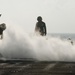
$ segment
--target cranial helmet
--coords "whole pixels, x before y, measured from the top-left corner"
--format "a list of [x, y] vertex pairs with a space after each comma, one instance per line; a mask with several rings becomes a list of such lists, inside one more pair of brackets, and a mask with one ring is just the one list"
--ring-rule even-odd
[[6, 28], [6, 24], [5, 23], [1, 23], [3, 24], [0, 24], [0, 28], [3, 30], [7, 29]]
[[38, 21], [42, 21], [42, 17], [40, 16], [38, 16], [37, 19]]

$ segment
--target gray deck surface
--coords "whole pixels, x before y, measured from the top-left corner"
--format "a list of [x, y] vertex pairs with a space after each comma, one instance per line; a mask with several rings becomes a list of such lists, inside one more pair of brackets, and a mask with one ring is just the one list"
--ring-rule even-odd
[[21, 60], [16, 61], [12, 60], [14, 61], [7, 60], [9, 61], [0, 61], [0, 75], [75, 75], [75, 62], [49, 62], [45, 61], [37, 62], [39, 61], [33, 62], [35, 61], [19, 61]]

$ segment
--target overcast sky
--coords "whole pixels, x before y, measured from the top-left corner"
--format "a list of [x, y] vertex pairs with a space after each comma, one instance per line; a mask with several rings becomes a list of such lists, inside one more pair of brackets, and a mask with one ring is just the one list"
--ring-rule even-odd
[[35, 25], [37, 21], [37, 19], [35, 19], [39, 16], [42, 16], [43, 20], [46, 24], [48, 33], [75, 33], [75, 0], [0, 0], [0, 13], [2, 13], [2, 18], [1, 16], [0, 20], [3, 19], [7, 19], [7, 20], [12, 22], [19, 26], [23, 27], [26, 30], [24, 31], [30, 32], [34, 32]]

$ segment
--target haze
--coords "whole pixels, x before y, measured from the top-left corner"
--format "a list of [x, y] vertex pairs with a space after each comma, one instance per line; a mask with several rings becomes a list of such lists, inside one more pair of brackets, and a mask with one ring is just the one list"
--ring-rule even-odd
[[30, 32], [33, 33], [34, 31], [35, 25], [37, 21], [36, 19], [38, 15], [42, 16], [43, 20], [46, 24], [48, 33], [75, 33], [75, 0], [0, 0], [0, 13], [2, 13], [2, 15], [0, 19], [0, 23], [2, 23], [1, 19], [2, 20], [4, 21], [2, 22], [6, 22], [6, 20], [13, 23], [14, 24], [22, 27], [26, 32]]

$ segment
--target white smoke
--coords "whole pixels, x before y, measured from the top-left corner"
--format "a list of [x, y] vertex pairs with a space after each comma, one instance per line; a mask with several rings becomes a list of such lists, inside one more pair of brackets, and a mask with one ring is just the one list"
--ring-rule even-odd
[[22, 58], [33, 58], [38, 60], [42, 60], [43, 62], [43, 60], [52, 61], [75, 61], [75, 45], [71, 45], [71, 43], [65, 40], [61, 40], [60, 38], [57, 38], [49, 36], [44, 37], [40, 36], [37, 36], [34, 34], [25, 33], [27, 32], [21, 28], [19, 28], [19, 27], [15, 25], [16, 26], [12, 25], [14, 26], [7, 25], [7, 28], [4, 32], [4, 36], [3, 40], [0, 40], [0, 53], [6, 58], [19, 58], [17, 59]]

